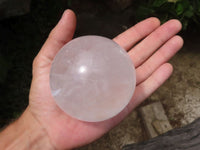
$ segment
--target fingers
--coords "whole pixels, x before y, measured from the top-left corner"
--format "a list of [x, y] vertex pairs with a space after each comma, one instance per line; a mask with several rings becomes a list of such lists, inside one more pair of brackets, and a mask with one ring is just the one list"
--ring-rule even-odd
[[137, 45], [130, 51], [129, 50], [129, 54], [132, 59], [135, 66], [136, 67], [138, 67], [140, 65], [148, 58], [160, 47], [167, 41], [181, 30], [182, 25], [181, 24], [178, 20], [170, 20], [158, 28], [142, 41]]
[[134, 45], [139, 41], [155, 30], [160, 25], [160, 21], [156, 18], [152, 17], [153, 18], [150, 18], [140, 22], [134, 26], [122, 33], [113, 39], [116, 43], [117, 43], [122, 47], [127, 50], [128, 50], [134, 46], [132, 45]]
[[152, 56], [144, 63], [136, 69], [136, 73], [137, 83], [138, 84], [142, 82], [148, 78], [156, 69], [164, 63], [166, 62], [178, 52], [183, 45], [183, 39], [179, 36], [175, 36], [172, 38], [166, 43]]
[[76, 17], [73, 11], [69, 10], [66, 10], [63, 14], [62, 18], [60, 20], [54, 29], [53, 29], [49, 35], [49, 36], [39, 53], [36, 58], [35, 58], [33, 67], [35, 67], [35, 65], [38, 67], [46, 66], [50, 64], [55, 56], [56, 54], [62, 46], [72, 39], [73, 37], [76, 26]]
[[171, 76], [173, 69], [172, 65], [168, 63], [166, 63], [161, 66], [146, 80], [137, 86], [133, 97], [131, 101], [127, 107], [129, 113], [132, 109], [136, 107], [141, 103], [148, 97], [157, 89]]
[[103, 128], [105, 129], [109, 129], [114, 126], [118, 124], [121, 121], [135, 108], [140, 104], [148, 97], [157, 89], [169, 78], [172, 73], [173, 69], [171, 64], [167, 63], [166, 63], [162, 65], [149, 77], [149, 78], [142, 83], [137, 86], [136, 87], [134, 94], [131, 100], [127, 106], [125, 107], [123, 111], [122, 111], [116, 116], [109, 120], [102, 122], [102, 124], [108, 125], [110, 126]]

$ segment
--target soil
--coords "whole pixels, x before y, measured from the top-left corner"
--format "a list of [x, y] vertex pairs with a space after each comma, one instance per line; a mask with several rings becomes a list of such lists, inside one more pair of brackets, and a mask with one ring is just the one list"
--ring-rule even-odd
[[163, 86], [155, 93], [151, 96], [152, 101], [154, 100], [158, 100], [160, 99], [165, 107], [167, 115], [171, 122], [171, 123], [174, 127], [178, 127], [183, 126], [189, 123], [190, 123], [200, 116], [200, 46], [199, 42], [200, 38], [199, 36], [195, 36], [191, 37], [188, 36], [184, 38], [185, 42], [185, 44], [181, 51], [170, 61], [173, 64], [174, 68], [174, 72], [171, 78], [166, 82], [164, 86]]

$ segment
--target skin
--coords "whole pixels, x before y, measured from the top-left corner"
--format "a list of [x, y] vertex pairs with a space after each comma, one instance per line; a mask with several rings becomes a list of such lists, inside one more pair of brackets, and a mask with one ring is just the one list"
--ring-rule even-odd
[[69, 116], [62, 111], [55, 103], [50, 91], [49, 80], [49, 76], [51, 64], [55, 56], [62, 46], [72, 39], [76, 26], [76, 17], [73, 11], [69, 10], [65, 10], [61, 19], [51, 33], [33, 62], [33, 76], [29, 98], [29, 104], [25, 111], [19, 119], [7, 127], [4, 131], [0, 133], [0, 145], [0, 149], [60, 149], [70, 149], [82, 146], [92, 142], [106, 133], [122, 121], [128, 114], [148, 97], [168, 79], [172, 73], [173, 69], [171, 64], [167, 63], [170, 58], [176, 54], [183, 44], [183, 40], [180, 36], [176, 35], [182, 28], [181, 23], [177, 20], [171, 20], [160, 26], [160, 21], [156, 18], [149, 18], [137, 24], [113, 39], [117, 43], [126, 50], [127, 50], [136, 68], [136, 74], [137, 82], [136, 89], [131, 101], [125, 109], [116, 116], [106, 121], [95, 123], [80, 121]]

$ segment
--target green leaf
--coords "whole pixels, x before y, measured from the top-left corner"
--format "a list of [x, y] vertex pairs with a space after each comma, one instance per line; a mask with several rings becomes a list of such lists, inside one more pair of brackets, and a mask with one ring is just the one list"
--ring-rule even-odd
[[166, 22], [164, 21], [174, 18], [181, 20], [184, 30], [186, 30], [189, 25], [196, 24], [196, 25], [200, 23], [200, 0], [147, 0], [143, 1], [140, 1], [140, 5], [138, 6], [142, 6], [144, 7], [140, 7], [139, 11], [136, 14], [136, 18], [140, 18], [137, 20], [141, 20], [148, 17], [153, 16], [158, 17], [162, 22]]
[[178, 3], [176, 9], [176, 13], [177, 15], [181, 15], [183, 13], [184, 9], [184, 8], [182, 3]]
[[175, 3], [180, 0], [168, 0], [169, 3]]
[[185, 16], [189, 18], [191, 18], [194, 14], [194, 10], [192, 6], [190, 6], [188, 10], [184, 13], [184, 17]]
[[184, 30], [186, 30], [188, 25], [188, 20], [184, 20], [182, 21], [183, 29]]
[[180, 0], [179, 4], [180, 2], [182, 4], [184, 9], [188, 8], [190, 5], [190, 4], [189, 0]]
[[155, 0], [152, 5], [154, 6], [152, 7], [159, 7], [165, 3], [169, 1], [165, 0]]

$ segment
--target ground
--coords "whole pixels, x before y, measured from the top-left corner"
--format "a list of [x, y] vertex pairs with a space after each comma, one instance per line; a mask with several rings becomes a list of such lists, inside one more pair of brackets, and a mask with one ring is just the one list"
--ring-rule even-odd
[[[6, 72], [6, 77], [0, 77], [0, 126], [2, 127], [8, 124], [12, 120], [17, 118], [24, 110], [28, 103], [28, 94], [32, 76], [31, 73], [32, 62], [43, 43], [47, 37], [49, 32], [59, 19], [63, 11], [68, 6], [64, 6], [60, 3], [53, 0], [46, 1], [44, 0], [33, 0], [31, 10], [29, 14], [0, 21], [0, 62], [2, 55], [5, 60], [6, 68], [4, 68], [4, 72]], [[199, 44], [200, 37], [198, 33], [185, 33], [187, 34], [182, 34], [185, 41], [185, 44], [181, 51], [170, 61], [174, 67], [174, 72], [171, 78], [141, 105], [145, 105], [159, 100], [164, 106], [165, 110], [170, 122], [174, 128], [183, 126], [191, 122], [200, 116], [200, 42]], [[92, 34], [105, 36], [110, 38], [114, 37], [136, 23], [134, 16], [134, 7], [131, 7], [119, 12], [113, 11], [106, 5], [104, 5], [98, 1], [94, 3], [84, 3], [80, 6], [77, 0], [71, 7], [77, 13], [77, 29], [75, 35], [75, 37]], [[93, 143], [78, 149], [79, 150], [103, 150], [114, 150], [119, 149], [126, 144], [143, 141], [147, 139], [141, 119], [138, 113], [138, 107], [120, 124], [100, 139]]]

